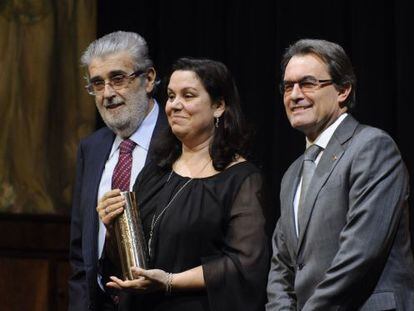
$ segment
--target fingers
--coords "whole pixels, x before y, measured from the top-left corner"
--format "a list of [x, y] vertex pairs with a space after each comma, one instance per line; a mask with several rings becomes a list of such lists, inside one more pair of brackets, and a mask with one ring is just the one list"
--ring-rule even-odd
[[139, 277], [143, 277], [147, 279], [158, 281], [161, 275], [165, 273], [163, 270], [157, 269], [146, 270], [138, 267], [131, 267], [131, 271], [134, 277], [139, 278]]
[[147, 270], [141, 268], [135, 267], [130, 267], [134, 278], [133, 280], [126, 280], [124, 281], [114, 276], [110, 277], [111, 281], [106, 284], [109, 287], [120, 290], [124, 290], [139, 293], [148, 293], [156, 291], [164, 291], [167, 286], [169, 274], [164, 271], [159, 269], [155, 269]]
[[124, 281], [116, 277], [112, 276], [109, 278], [113, 281], [106, 284], [109, 288], [110, 287], [118, 289], [127, 289], [133, 287], [132, 281], [128, 280]]
[[137, 267], [131, 267], [131, 270], [132, 274], [135, 278], [144, 277], [149, 277], [147, 273], [145, 272], [149, 270], [147, 270]]
[[96, 209], [100, 218], [105, 225], [110, 225], [117, 216], [123, 212], [123, 208], [125, 204], [125, 200], [120, 194], [120, 189], [114, 189], [104, 194], [102, 198], [99, 201]]
[[119, 196], [121, 192], [120, 189], [113, 189], [107, 192], [102, 196], [101, 200], [106, 200], [106, 199]]
[[152, 282], [141, 277], [142, 278], [131, 280], [126, 280], [124, 281], [116, 277], [112, 276], [110, 277], [111, 281], [111, 282], [106, 283], [106, 286], [116, 289], [137, 292], [145, 292], [152, 287]]
[[122, 287], [115, 282], [107, 282], [106, 285], [107, 287], [115, 289], [122, 290]]
[[[136, 267], [132, 267], [131, 270], [133, 276], [138, 279], [142, 278], [150, 283], [150, 287], [154, 290], [163, 290], [168, 282], [168, 273], [160, 269], [155, 269], [147, 270], [140, 268]], [[144, 286], [145, 282], [142, 282], [142, 286]]]

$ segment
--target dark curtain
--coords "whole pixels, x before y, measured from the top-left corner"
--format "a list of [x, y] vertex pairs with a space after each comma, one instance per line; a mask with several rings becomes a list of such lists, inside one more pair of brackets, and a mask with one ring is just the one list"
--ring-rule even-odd
[[[301, 38], [320, 38], [337, 42], [344, 47], [353, 62], [358, 79], [357, 94], [357, 106], [353, 114], [361, 122], [384, 129], [396, 140], [410, 173], [413, 177], [414, 151], [409, 147], [412, 140], [411, 120], [414, 108], [412, 92], [414, 54], [412, 28], [413, 20], [408, 1], [268, 1], [213, 0], [203, 1], [132, 1], [100, 1], [98, 7], [98, 36], [117, 30], [126, 30], [138, 32], [146, 38], [159, 75], [163, 76], [176, 58], [184, 56], [207, 57], [223, 61], [233, 72], [241, 94], [244, 112], [256, 131], [254, 146], [256, 162], [260, 164], [267, 178], [277, 213], [279, 185], [282, 175], [289, 165], [304, 150], [304, 138], [302, 134], [290, 128], [277, 87], [280, 79], [279, 63], [284, 50], [288, 45]], [[157, 97], [162, 101], [164, 96], [161, 90]]]

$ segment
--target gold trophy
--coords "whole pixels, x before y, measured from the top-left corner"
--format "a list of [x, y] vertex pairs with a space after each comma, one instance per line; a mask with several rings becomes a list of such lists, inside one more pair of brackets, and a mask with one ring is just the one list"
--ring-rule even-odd
[[114, 226], [117, 245], [124, 279], [132, 280], [133, 278], [130, 268], [134, 266], [147, 269], [148, 257], [147, 246], [145, 240], [140, 213], [136, 202], [135, 193], [133, 192], [124, 191], [120, 193], [125, 199], [125, 204], [123, 213], [115, 220]]

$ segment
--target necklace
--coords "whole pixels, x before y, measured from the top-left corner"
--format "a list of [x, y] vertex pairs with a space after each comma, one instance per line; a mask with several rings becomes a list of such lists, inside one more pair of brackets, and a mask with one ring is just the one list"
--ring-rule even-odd
[[[152, 218], [150, 232], [149, 236], [148, 245], [149, 256], [152, 257], [152, 253], [151, 248], [154, 229], [161, 217], [172, 204], [174, 201], [178, 196], [191, 181], [193, 181], [194, 177], [192, 177], [184, 183], [173, 196], [157, 216], [154, 214]], [[198, 173], [197, 175], [199, 175], [207, 166], [211, 161], [211, 158], [202, 168]], [[169, 174], [169, 175], [165, 184], [167, 184], [170, 180], [173, 173], [173, 169], [172, 168]]]

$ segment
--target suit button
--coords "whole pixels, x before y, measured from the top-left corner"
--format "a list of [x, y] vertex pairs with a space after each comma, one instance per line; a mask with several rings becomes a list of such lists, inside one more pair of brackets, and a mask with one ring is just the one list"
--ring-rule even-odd
[[302, 270], [304, 266], [304, 264], [303, 263], [299, 263], [298, 265], [297, 263], [297, 270]]

